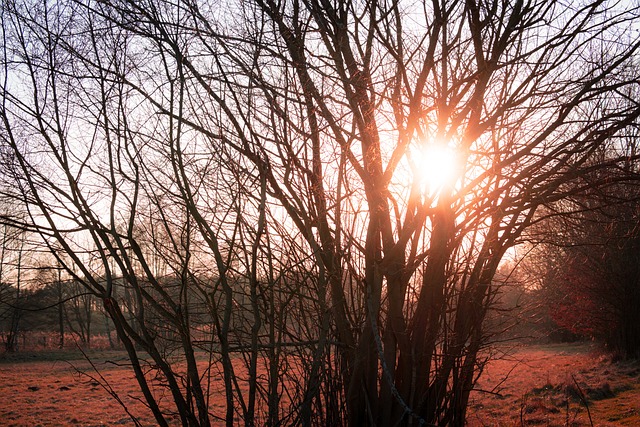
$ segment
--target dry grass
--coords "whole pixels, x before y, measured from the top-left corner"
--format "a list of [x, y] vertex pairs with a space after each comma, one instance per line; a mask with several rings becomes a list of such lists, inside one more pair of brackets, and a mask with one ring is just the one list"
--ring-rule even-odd
[[468, 416], [469, 426], [591, 426], [640, 426], [640, 365], [636, 362], [622, 362], [612, 363], [611, 358], [598, 352], [595, 347], [587, 344], [555, 345], [524, 347], [499, 355], [501, 359], [490, 362], [477, 385], [478, 390], [472, 393]]
[[[107, 391], [99, 381], [77, 372], [82, 371], [92, 374], [90, 364], [75, 355], [76, 360], [55, 360], [56, 353], [46, 353], [43, 358], [48, 360], [31, 361], [30, 354], [22, 360], [14, 359], [0, 363], [0, 393], [3, 397], [0, 401], [0, 426], [125, 426], [132, 425], [131, 419], [123, 408]], [[150, 411], [138, 399], [142, 397], [129, 368], [106, 362], [126, 363], [125, 353], [114, 353], [99, 357], [96, 362], [105, 381], [117, 391], [125, 406], [136, 415], [145, 426], [155, 425]], [[63, 359], [71, 359], [73, 355], [65, 352], [57, 355]]]
[[[472, 392], [469, 414], [469, 426], [590, 426], [589, 411], [595, 426], [640, 426], [640, 364], [627, 362], [612, 363], [608, 357], [596, 353], [592, 346], [581, 344], [524, 347], [497, 355], [500, 359], [491, 361], [479, 382], [477, 391]], [[96, 376], [90, 365], [77, 354], [68, 352], [23, 354], [0, 360], [0, 426], [128, 426], [132, 423], [124, 408], [106, 390], [103, 383], [78, 372], [84, 372]], [[140, 400], [141, 394], [128, 366], [125, 354], [120, 352], [93, 353], [92, 359], [107, 383], [117, 392], [126, 408], [137, 417], [144, 426], [156, 425], [150, 412]], [[214, 412], [223, 413], [223, 402], [214, 400], [221, 390], [214, 386], [212, 406]], [[159, 396], [167, 390], [157, 389]], [[171, 397], [167, 396], [160, 401], [166, 401]]]

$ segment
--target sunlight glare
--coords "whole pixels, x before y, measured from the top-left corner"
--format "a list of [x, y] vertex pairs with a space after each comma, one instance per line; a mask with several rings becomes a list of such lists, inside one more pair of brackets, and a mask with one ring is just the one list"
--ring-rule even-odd
[[456, 158], [455, 151], [449, 146], [441, 144], [431, 144], [414, 153], [414, 160], [418, 168], [419, 178], [423, 192], [430, 194], [434, 194], [440, 191], [444, 186], [453, 184], [456, 176]]

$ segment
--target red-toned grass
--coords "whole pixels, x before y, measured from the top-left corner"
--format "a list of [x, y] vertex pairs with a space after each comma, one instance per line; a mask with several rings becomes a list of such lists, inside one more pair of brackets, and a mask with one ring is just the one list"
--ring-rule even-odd
[[[151, 411], [146, 406], [124, 351], [89, 352], [87, 361], [80, 352], [49, 351], [51, 352], [18, 353], [0, 358], [0, 395], [9, 397], [0, 401], [0, 426], [65, 426], [70, 425], [93, 426], [103, 426], [134, 425], [130, 413], [144, 426], [157, 426]], [[225, 426], [226, 403], [222, 378], [221, 364], [217, 362], [211, 365], [210, 373], [212, 380], [209, 390], [209, 412], [212, 416], [212, 426]], [[171, 425], [180, 425], [179, 416], [170, 413], [174, 409], [170, 392], [167, 386], [154, 379], [154, 370], [147, 366], [148, 378], [157, 401]], [[240, 391], [245, 396], [248, 392], [248, 375], [244, 364], [239, 360], [234, 366]], [[203, 353], [199, 357], [200, 372], [209, 375], [208, 357]], [[171, 368], [178, 373], [185, 370], [179, 362]], [[235, 424], [240, 425], [240, 408], [236, 408]], [[265, 368], [260, 367], [260, 379], [265, 380]], [[294, 363], [288, 363], [289, 368], [294, 370], [300, 368]], [[287, 396], [281, 396], [282, 405], [287, 405]], [[280, 416], [286, 416], [287, 411], [283, 410]], [[259, 406], [259, 412], [267, 409]], [[202, 386], [207, 387], [205, 378]]]
[[550, 426], [640, 426], [640, 364], [636, 362], [612, 362], [610, 357], [598, 352], [594, 346], [588, 344], [554, 345], [524, 347], [513, 349], [508, 354], [497, 354], [500, 358], [489, 363], [472, 394], [468, 415], [469, 426], [531, 426], [535, 425]]
[[[56, 353], [47, 353], [45, 357], [50, 360], [35, 360], [5, 361], [0, 364], [0, 393], [3, 397], [0, 401], [0, 425], [9, 426], [61, 426], [65, 425], [94, 426], [103, 426], [132, 425], [131, 420], [122, 406], [97, 381], [78, 373], [78, 370], [91, 373], [91, 366], [85, 361], [80, 359], [67, 361], [55, 360]], [[140, 418], [143, 425], [151, 426], [155, 425], [151, 412], [138, 400], [142, 396], [128, 367], [104, 363], [107, 359], [102, 357], [97, 366], [106, 381], [116, 390], [127, 408]], [[125, 353], [112, 353], [112, 361], [126, 363]], [[68, 358], [69, 353], [58, 353], [59, 357]]]
[[[581, 344], [522, 347], [503, 354], [495, 354], [501, 357], [490, 362], [471, 396], [468, 418], [469, 426], [511, 426], [532, 425], [555, 426], [590, 426], [589, 412], [595, 426], [640, 425], [640, 364], [627, 362], [612, 363], [609, 358], [595, 352], [592, 346]], [[80, 372], [96, 376], [89, 363], [78, 354], [67, 352], [40, 352], [6, 357], [0, 361], [0, 426], [106, 426], [133, 425], [124, 408], [105, 389], [101, 383]], [[128, 366], [124, 352], [91, 353], [91, 358], [105, 380], [119, 396], [129, 411], [139, 419], [144, 426], [156, 425], [151, 413], [140, 400], [142, 396]], [[211, 411], [218, 414], [225, 413], [220, 381], [212, 386]], [[162, 403], [171, 398], [164, 389], [156, 389]], [[222, 425], [220, 420], [213, 424]]]

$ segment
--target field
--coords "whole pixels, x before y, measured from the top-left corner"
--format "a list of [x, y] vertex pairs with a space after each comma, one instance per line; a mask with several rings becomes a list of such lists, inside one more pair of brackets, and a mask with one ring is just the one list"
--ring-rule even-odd
[[593, 345], [580, 344], [576, 345], [553, 345], [524, 347], [510, 351], [489, 363], [477, 385], [468, 411], [468, 422], [470, 426], [591, 426], [640, 426], [640, 364], [636, 362], [612, 362], [610, 357], [599, 353]]
[[[468, 418], [470, 426], [512, 426], [531, 425], [554, 426], [640, 426], [640, 364], [627, 362], [612, 363], [609, 357], [599, 354], [590, 344], [552, 345], [514, 348], [495, 355], [500, 357], [489, 363], [472, 395]], [[133, 425], [126, 410], [134, 414], [145, 427], [154, 425], [151, 413], [140, 400], [141, 395], [127, 366], [125, 354], [116, 352], [93, 354], [92, 360], [100, 375], [95, 371], [90, 363], [75, 354], [50, 352], [22, 354], [0, 359], [0, 426], [104, 426]], [[120, 396], [122, 403], [118, 403], [110, 394], [110, 388]]]

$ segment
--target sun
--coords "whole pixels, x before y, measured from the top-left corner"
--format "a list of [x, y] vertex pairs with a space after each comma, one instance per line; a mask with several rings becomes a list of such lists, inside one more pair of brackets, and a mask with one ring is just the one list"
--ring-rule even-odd
[[428, 195], [433, 195], [438, 193], [446, 186], [453, 185], [457, 175], [457, 161], [455, 149], [447, 145], [434, 143], [425, 146], [420, 149], [416, 150], [412, 153], [421, 187], [424, 193]]

